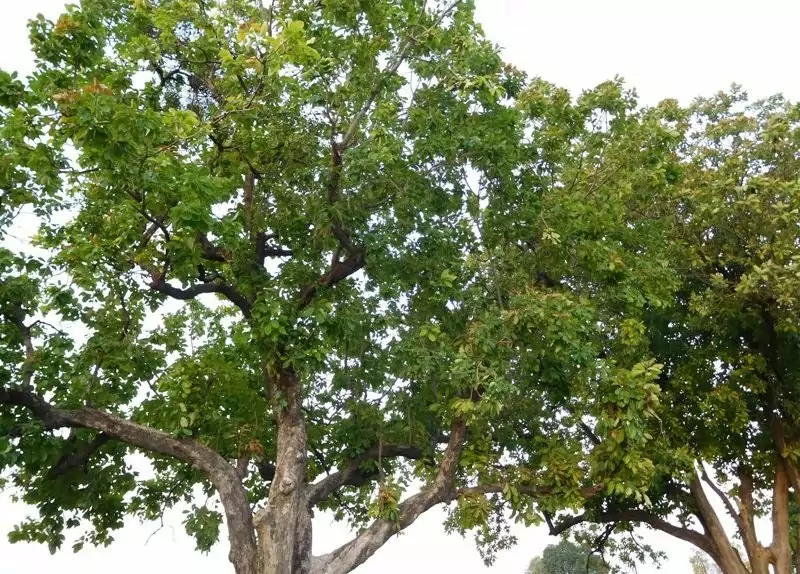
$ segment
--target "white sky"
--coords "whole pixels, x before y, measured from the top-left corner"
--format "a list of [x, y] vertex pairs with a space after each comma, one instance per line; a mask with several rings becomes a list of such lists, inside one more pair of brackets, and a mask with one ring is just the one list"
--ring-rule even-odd
[[[490, 38], [505, 48], [505, 59], [531, 73], [577, 92], [620, 74], [649, 105], [669, 96], [687, 102], [696, 95], [708, 95], [737, 81], [756, 98], [781, 92], [794, 101], [800, 100], [800, 75], [794, 71], [797, 58], [796, 22], [800, 21], [800, 2], [793, 0], [624, 0], [477, 0], [478, 16]], [[168, 514], [165, 527], [152, 536], [158, 525], [132, 523], [118, 534], [116, 543], [105, 549], [88, 548], [75, 556], [67, 549], [52, 557], [44, 546], [8, 544], [3, 534], [25, 515], [26, 509], [0, 494], [0, 574], [36, 573], [58, 568], [62, 574], [133, 574], [180, 571], [208, 574], [232, 573], [224, 540], [207, 557], [194, 552], [191, 540], [184, 534], [179, 513]], [[426, 514], [400, 536], [394, 538], [360, 569], [357, 574], [446, 572], [523, 574], [529, 560], [554, 540], [542, 528], [518, 529], [519, 545], [500, 555], [493, 569], [485, 569], [471, 540], [442, 533], [443, 512], [435, 510]], [[30, 71], [32, 64], [25, 21], [40, 12], [55, 18], [64, 4], [63, 0], [0, 0], [0, 69]], [[345, 526], [333, 524], [327, 515], [315, 518], [314, 543], [316, 553], [326, 552], [351, 538]], [[689, 572], [688, 558], [691, 548], [662, 534], [647, 535], [647, 539], [671, 555], [662, 572]], [[640, 574], [655, 573], [655, 567], [641, 566]]]

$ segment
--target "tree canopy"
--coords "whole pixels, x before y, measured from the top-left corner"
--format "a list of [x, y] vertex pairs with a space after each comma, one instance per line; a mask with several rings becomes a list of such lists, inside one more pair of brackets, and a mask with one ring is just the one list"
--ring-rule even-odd
[[[601, 542], [641, 521], [693, 542], [730, 573], [735, 552], [707, 513], [695, 460], [741, 477], [739, 523], [745, 534], [774, 480], [776, 526], [787, 525], [789, 484], [795, 493], [793, 404], [797, 337], [797, 108], [777, 98], [739, 113], [743, 95], [737, 90], [684, 108], [669, 100], [648, 109], [616, 79], [573, 98], [568, 92], [504, 63], [475, 20], [470, 1], [230, 0], [82, 0], [53, 23], [40, 16], [29, 25], [37, 67], [27, 79], [0, 71], [0, 221], [4, 233], [35, 220], [36, 232], [29, 247], [6, 241], [0, 253], [0, 470], [12, 491], [39, 511], [9, 535], [59, 548], [74, 529], [73, 546], [109, 543], [127, 515], [153, 521], [175, 504], [190, 504], [185, 526], [201, 551], [211, 548], [225, 523], [236, 574], [347, 573], [364, 562], [394, 535], [435, 505], [449, 505], [448, 529], [473, 533], [486, 560], [510, 544], [509, 521], [547, 522], [553, 532], [588, 523], [607, 523]], [[328, 555], [312, 556], [312, 513], [328, 509], [360, 533]], [[752, 564], [785, 562], [787, 535], [768, 549], [744, 539]], [[134, 451], [146, 458], [146, 472], [130, 463]], [[704, 531], [690, 529], [693, 513]]]

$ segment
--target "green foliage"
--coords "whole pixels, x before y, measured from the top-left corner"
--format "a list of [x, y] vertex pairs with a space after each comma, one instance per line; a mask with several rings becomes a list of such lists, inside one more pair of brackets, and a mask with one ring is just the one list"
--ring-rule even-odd
[[601, 557], [593, 553], [590, 548], [562, 539], [558, 544], [547, 546], [540, 557], [533, 558], [525, 574], [607, 574], [610, 570]]
[[203, 507], [195, 507], [190, 511], [185, 511], [186, 517], [184, 522], [187, 533], [195, 538], [197, 551], [208, 552], [211, 548], [218, 540], [220, 528], [222, 521], [222, 516], [219, 512]]
[[[649, 508], [666, 515], [678, 508], [664, 484], [682, 480], [698, 456], [726, 470], [765, 438], [748, 432], [763, 397], [769, 352], [742, 348], [742, 328], [767, 327], [754, 302], [769, 306], [780, 350], [782, 394], [796, 377], [797, 309], [797, 108], [777, 98], [738, 113], [739, 91], [682, 108], [672, 101], [644, 109], [618, 79], [577, 96], [505, 64], [474, 20], [472, 2], [276, 2], [264, 9], [247, 0], [84, 0], [53, 23], [40, 16], [29, 24], [37, 68], [27, 79], [0, 73], [0, 223], [5, 234], [23, 206], [39, 218], [34, 245], [0, 252], [0, 469], [15, 493], [39, 511], [11, 535], [60, 547], [69, 529], [89, 527], [78, 543], [107, 544], [127, 514], [154, 521], [165, 509], [214, 492], [208, 475], [163, 453], [145, 452], [153, 475], [141, 476], [128, 467], [129, 441], [59, 424], [10, 396], [7, 389], [36, 394], [60, 409], [105, 411], [215, 451], [232, 464], [248, 460], [242, 481], [253, 506], [266, 501], [278, 455], [277, 428], [294, 412], [305, 424], [309, 482], [357, 461], [349, 483], [317, 505], [359, 528], [376, 518], [405, 528], [401, 495], [413, 481], [436, 486], [449, 433], [463, 423], [468, 429], [442, 501], [452, 501], [449, 529], [474, 533], [487, 561], [513, 541], [506, 516], [530, 525], [566, 509]], [[193, 506], [184, 523], [202, 551], [218, 538], [221, 515], [209, 506]], [[381, 456], [382, 445], [402, 445], [410, 455]], [[780, 398], [787, 413], [796, 412], [793, 400]]]
[[[655, 406], [654, 411], [637, 405], [634, 412], [651, 414], [633, 434], [652, 437], [646, 461], [653, 481], [639, 504], [618, 500], [614, 495], [590, 502], [589, 520], [636, 509], [688, 528], [699, 511], [696, 497], [689, 492], [688, 482], [701, 482], [700, 463], [713, 469], [713, 477], [726, 493], [759, 517], [767, 514], [777, 471], [776, 458], [781, 456], [791, 473], [796, 464], [798, 421], [797, 385], [800, 373], [797, 351], [799, 318], [797, 301], [800, 245], [800, 209], [797, 174], [800, 147], [799, 108], [779, 97], [752, 103], [738, 86], [683, 109], [667, 100], [658, 107], [663, 127], [684, 140], [675, 150], [671, 172], [676, 174], [665, 202], [654, 202], [652, 210], [662, 210], [666, 264], [673, 272], [670, 295], [657, 306], [648, 306], [619, 337], [635, 348], [647, 347], [659, 366], [648, 380], [658, 387], [658, 396], [638, 398]], [[775, 525], [788, 546], [792, 540], [791, 528]], [[742, 489], [753, 491], [753, 502], [740, 497]], [[634, 464], [639, 462], [626, 453], [622, 455]]]

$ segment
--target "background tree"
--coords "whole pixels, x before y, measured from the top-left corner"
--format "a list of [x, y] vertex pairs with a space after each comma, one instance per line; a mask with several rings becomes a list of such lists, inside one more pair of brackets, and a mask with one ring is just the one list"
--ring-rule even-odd
[[[52, 23], [41, 17], [30, 24], [37, 69], [26, 79], [0, 74], [0, 204], [6, 232], [22, 208], [38, 217], [35, 246], [0, 251], [0, 467], [11, 491], [38, 510], [10, 536], [59, 548], [70, 529], [82, 528], [73, 545], [107, 544], [128, 515], [153, 520], [175, 503], [191, 504], [185, 527], [205, 551], [217, 540], [224, 517], [236, 574], [346, 573], [363, 563], [391, 537], [436, 504], [451, 503], [450, 529], [475, 532], [486, 559], [511, 542], [505, 512], [527, 523], [605, 491], [642, 501], [656, 474], [650, 431], [658, 406], [660, 368], [639, 344], [639, 316], [670, 303], [674, 286], [663, 217], [630, 217], [667, 208], [661, 198], [674, 180], [669, 159], [681, 138], [660, 122], [664, 111], [641, 110], [617, 82], [606, 83], [578, 98], [503, 64], [474, 21], [471, 3], [394, 0], [355, 2], [349, 0], [253, 2], [249, 0], [84, 0]], [[328, 509], [360, 530], [353, 540], [323, 557], [311, 555], [313, 510]], [[146, 473], [130, 464], [134, 450], [147, 458]]]
[[720, 572], [719, 568], [713, 564], [706, 555], [698, 551], [694, 551], [690, 558], [690, 566], [691, 564], [693, 574], [719, 574]]
[[592, 553], [592, 549], [566, 540], [561, 540], [557, 545], [547, 545], [540, 557], [535, 558], [531, 561], [526, 574], [608, 574], [610, 569], [599, 555]]
[[[658, 379], [663, 407], [647, 432], [656, 437], [652, 445], [656, 468], [646, 503], [621, 502], [614, 494], [593, 500], [585, 514], [556, 520], [551, 530], [556, 533], [582, 522], [606, 523], [624, 529], [631, 523], [642, 523], [692, 543], [713, 558], [724, 574], [800, 572], [796, 544], [795, 510], [800, 490], [797, 469], [798, 412], [797, 392], [800, 373], [798, 358], [800, 263], [800, 108], [778, 97], [750, 104], [745, 93], [736, 87], [729, 93], [722, 93], [683, 109], [671, 102], [664, 102], [666, 126], [683, 134], [684, 142], [675, 152], [670, 166], [678, 175], [667, 202], [672, 224], [665, 231], [674, 248], [666, 265], [675, 270], [677, 282], [670, 302], [659, 309], [647, 309], [636, 322], [637, 341], [662, 365]], [[744, 551], [737, 551], [709, 497], [717, 497], [734, 524]], [[770, 516], [773, 530], [771, 544], [762, 543], [756, 533], [755, 518]]]

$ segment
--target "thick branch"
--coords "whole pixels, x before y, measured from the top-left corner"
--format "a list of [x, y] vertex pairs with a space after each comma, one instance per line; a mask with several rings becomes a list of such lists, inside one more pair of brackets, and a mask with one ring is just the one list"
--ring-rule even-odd
[[294, 254], [292, 250], [268, 245], [268, 240], [275, 237], [259, 231], [256, 235], [256, 257], [258, 265], [263, 265], [266, 258], [269, 257], [290, 257]]
[[608, 523], [625, 522], [646, 524], [655, 529], [682, 540], [689, 542], [713, 557], [717, 556], [713, 542], [709, 536], [692, 529], [675, 525], [659, 517], [642, 510], [633, 509], [615, 512], [610, 512], [592, 515], [585, 513], [564, 520], [551, 526], [550, 535], [558, 535], [577, 525], [585, 522], [594, 523]]
[[323, 275], [316, 281], [308, 285], [301, 290], [299, 301], [299, 306], [302, 308], [307, 306], [312, 300], [320, 287], [330, 287], [335, 285], [363, 268], [365, 264], [365, 259], [363, 251], [358, 251], [343, 261], [335, 261], [328, 272]]
[[90, 458], [104, 445], [111, 439], [107, 434], [100, 432], [90, 441], [66, 452], [62, 455], [56, 463], [48, 472], [48, 477], [51, 478], [62, 476], [74, 469], [85, 466]]
[[247, 318], [251, 313], [251, 305], [247, 300], [230, 285], [216, 280], [212, 282], [196, 284], [186, 289], [181, 289], [169, 283], [160, 275], [152, 276], [151, 288], [170, 297], [181, 300], [189, 300], [194, 299], [200, 295], [214, 293], [223, 295], [232, 303], [238, 307]]
[[732, 567], [743, 567], [739, 554], [733, 547], [730, 540], [727, 535], [716, 512], [706, 496], [699, 478], [696, 473], [690, 483], [690, 491], [696, 504], [699, 516], [706, 530], [716, 549], [717, 563], [730, 565]]
[[725, 507], [727, 512], [735, 522], [740, 532], [744, 534], [745, 525], [740, 514], [735, 509], [729, 498], [715, 482], [710, 478], [702, 461], [698, 461], [697, 463], [700, 469], [702, 481], [709, 485], [709, 486], [719, 498]]
[[214, 245], [204, 233], [198, 232], [196, 235], [196, 242], [200, 245], [204, 259], [211, 261], [223, 263], [231, 261], [232, 255], [228, 249]]
[[754, 522], [755, 514], [753, 495], [754, 487], [752, 475], [748, 469], [741, 467], [738, 472], [739, 480], [738, 498], [739, 512], [741, 518], [740, 533], [749, 559], [752, 563], [757, 560], [761, 549], [756, 535]]
[[776, 463], [776, 470], [773, 491], [773, 506], [772, 511], [773, 539], [770, 548], [775, 574], [789, 574], [791, 570], [792, 554], [790, 545], [789, 488], [789, 481], [782, 457], [778, 457]]
[[399, 518], [397, 522], [380, 519], [374, 522], [356, 538], [329, 554], [318, 558], [315, 570], [327, 574], [346, 574], [364, 562], [386, 543], [392, 535], [408, 527], [422, 514], [434, 506], [451, 499], [452, 483], [458, 465], [466, 434], [466, 424], [462, 421], [457, 421], [454, 425], [436, 476], [432, 483], [423, 488], [419, 493], [410, 497], [401, 503], [398, 508]]
[[340, 488], [346, 485], [360, 485], [374, 476], [359, 468], [366, 462], [377, 460], [381, 458], [390, 458], [403, 457], [411, 459], [420, 459], [423, 455], [422, 449], [412, 446], [387, 444], [370, 448], [359, 456], [345, 464], [343, 468], [309, 487], [308, 496], [308, 505], [313, 506], [323, 501]]
[[70, 410], [57, 408], [46, 401], [39, 395], [30, 391], [0, 386], [0, 405], [20, 406], [26, 409], [49, 430], [60, 428], [84, 428], [96, 430], [104, 435], [138, 448], [172, 457], [190, 464], [207, 475], [218, 491], [226, 513], [231, 549], [230, 557], [238, 574], [254, 574], [257, 557], [255, 537], [247, 495], [240, 481], [235, 468], [227, 463], [219, 454], [193, 439], [178, 439], [169, 434], [96, 409], [85, 407]]

